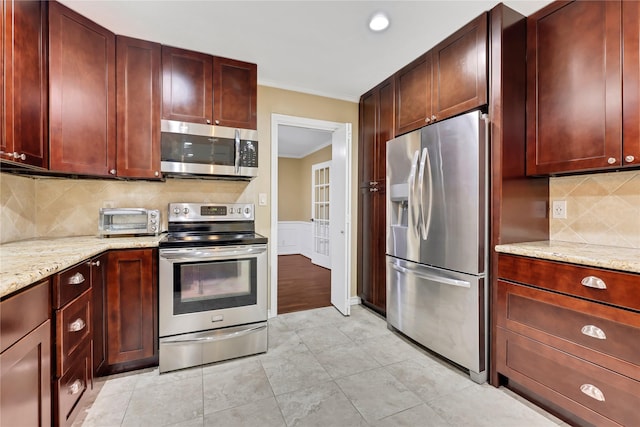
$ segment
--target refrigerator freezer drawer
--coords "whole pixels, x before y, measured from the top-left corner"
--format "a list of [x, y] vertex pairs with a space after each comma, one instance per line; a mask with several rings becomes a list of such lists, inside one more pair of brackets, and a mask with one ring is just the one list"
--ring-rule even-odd
[[387, 320], [388, 324], [420, 344], [468, 370], [472, 379], [481, 383], [486, 381], [485, 352], [486, 347], [485, 296], [484, 276], [473, 276], [426, 266], [387, 256], [386, 270], [387, 280]]

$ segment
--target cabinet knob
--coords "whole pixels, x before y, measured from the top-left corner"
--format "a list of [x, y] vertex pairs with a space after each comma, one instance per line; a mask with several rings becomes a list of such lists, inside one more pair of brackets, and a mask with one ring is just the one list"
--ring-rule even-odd
[[85, 282], [85, 277], [79, 272], [76, 273], [68, 279], [68, 284], [72, 285], [76, 285], [81, 284], [84, 282]]
[[208, 118], [206, 121], [207, 124], [211, 124], [211, 122]]
[[116, 175], [116, 169], [112, 169], [108, 172], [112, 175]]
[[628, 163], [633, 163], [635, 159], [633, 155], [628, 155], [626, 156], [625, 157], [625, 162]]
[[428, 116], [425, 120], [426, 123], [429, 123], [431, 120]]
[[370, 181], [369, 184], [370, 186], [374, 186], [378, 185], [378, 182], [376, 181]]
[[437, 115], [432, 115], [431, 118], [432, 121], [435, 121], [437, 117], [435, 116]]
[[82, 389], [84, 385], [83, 381], [79, 379], [76, 379], [68, 388], [68, 393], [72, 395], [79, 393]]
[[220, 121], [219, 123], [219, 120], [215, 120], [215, 124], [218, 125], [219, 125]]
[[609, 157], [607, 161], [608, 163], [608, 164], [612, 165], [616, 163], [617, 162], [615, 158], [611, 157], [610, 158]]
[[378, 188], [372, 187], [368, 189], [370, 190], [368, 191], [373, 192], [378, 192], [379, 190]]
[[95, 266], [99, 267], [100, 265], [100, 260], [93, 262], [89, 262], [90, 267], [91, 266]]
[[25, 154], [21, 154], [17, 152], [14, 152], [12, 155], [14, 159], [26, 160], [26, 156]]
[[85, 328], [86, 324], [81, 318], [76, 319], [76, 320], [69, 324], [68, 330], [71, 332], [76, 332], [80, 331]]
[[159, 171], [155, 171], [154, 174], [154, 176], [158, 177], [159, 175]]

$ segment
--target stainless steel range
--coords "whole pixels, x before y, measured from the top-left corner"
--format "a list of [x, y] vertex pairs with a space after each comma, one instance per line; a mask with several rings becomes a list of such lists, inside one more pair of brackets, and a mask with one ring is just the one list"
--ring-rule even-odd
[[170, 203], [168, 215], [168, 234], [159, 244], [159, 367], [160, 373], [267, 351], [267, 238], [255, 233], [253, 204], [214, 204]]

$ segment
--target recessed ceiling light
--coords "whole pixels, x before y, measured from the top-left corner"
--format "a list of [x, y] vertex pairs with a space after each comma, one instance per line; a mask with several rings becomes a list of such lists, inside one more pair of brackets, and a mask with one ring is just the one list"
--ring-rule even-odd
[[389, 19], [384, 12], [379, 12], [374, 14], [370, 20], [369, 25], [370, 29], [375, 32], [379, 32], [385, 30], [389, 25]]

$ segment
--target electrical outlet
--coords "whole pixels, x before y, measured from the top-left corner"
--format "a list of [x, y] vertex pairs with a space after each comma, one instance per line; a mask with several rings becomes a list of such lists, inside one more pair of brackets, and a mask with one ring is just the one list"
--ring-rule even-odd
[[566, 219], [567, 217], [567, 210], [566, 201], [564, 200], [554, 200], [552, 203], [552, 218], [557, 219]]

